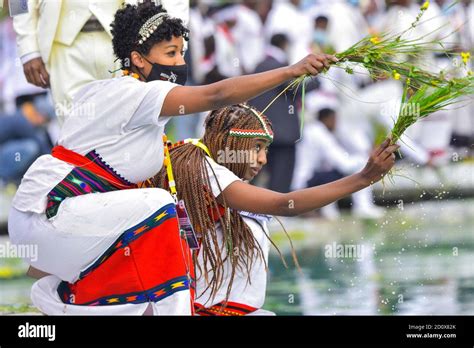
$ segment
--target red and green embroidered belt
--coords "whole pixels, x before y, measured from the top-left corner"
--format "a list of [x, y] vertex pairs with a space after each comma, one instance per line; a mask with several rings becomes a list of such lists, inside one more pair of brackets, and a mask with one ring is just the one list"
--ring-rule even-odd
[[99, 192], [107, 192], [126, 189], [134, 189], [138, 186], [129, 182], [114, 171], [110, 166], [105, 163], [95, 150], [93, 150], [83, 156], [61, 146], [55, 146], [52, 151], [52, 156], [63, 161], [75, 166], [68, 175], [51, 190], [47, 197], [46, 217], [50, 218], [56, 215], [60, 205], [66, 198], [73, 197], [85, 194]]
[[[191, 252], [186, 242], [180, 235], [175, 205], [171, 203], [158, 208], [153, 214], [124, 231], [111, 246], [80, 274], [75, 283], [61, 282], [58, 287], [58, 295], [64, 303], [90, 306], [134, 303], [157, 302], [179, 291], [190, 290], [190, 311], [193, 312], [194, 290], [194, 270]], [[137, 185], [128, 182], [103, 161], [98, 153], [93, 150], [84, 156], [57, 145], [52, 152], [53, 156], [74, 166], [70, 173], [49, 192], [47, 199], [46, 214], [48, 218], [55, 216], [60, 205], [65, 199], [91, 193], [106, 192], [128, 189], [138, 189]]]

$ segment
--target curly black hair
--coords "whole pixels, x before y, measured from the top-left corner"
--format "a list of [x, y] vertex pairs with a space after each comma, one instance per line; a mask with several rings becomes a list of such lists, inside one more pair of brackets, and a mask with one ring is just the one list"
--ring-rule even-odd
[[163, 12], [167, 12], [161, 5], [157, 5], [152, 1], [145, 1], [136, 5], [132, 5], [128, 4], [124, 7], [116, 12], [114, 20], [111, 26], [111, 32], [113, 37], [112, 42], [115, 56], [121, 61], [121, 65], [123, 69], [130, 69], [130, 59], [132, 51], [137, 51], [145, 55], [149, 53], [154, 44], [164, 41], [170, 41], [172, 36], [179, 37], [183, 37], [187, 42], [189, 39], [189, 31], [183, 24], [181, 19], [169, 17], [165, 17], [162, 23], [158, 28], [143, 44], [138, 45], [139, 37], [139, 31], [143, 24], [154, 15]]

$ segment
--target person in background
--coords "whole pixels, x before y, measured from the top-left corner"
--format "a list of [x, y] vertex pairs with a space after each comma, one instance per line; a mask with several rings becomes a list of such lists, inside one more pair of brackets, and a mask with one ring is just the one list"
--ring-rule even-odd
[[23, 175], [36, 158], [51, 151], [52, 145], [46, 127], [49, 121], [55, 117], [54, 109], [51, 102], [49, 95], [26, 95], [17, 98], [19, 106], [16, 112], [10, 115], [0, 114], [0, 181], [6, 184], [11, 183], [18, 184]]
[[[457, 58], [443, 54], [437, 54], [436, 61], [437, 66], [451, 68], [454, 66], [459, 66], [462, 75], [466, 69], [474, 70], [473, 59], [468, 60], [465, 67], [461, 62], [460, 52], [473, 52], [474, 48], [474, 27], [473, 23], [474, 17], [474, 2], [467, 0], [461, 1], [455, 6], [451, 6], [453, 1], [443, 0], [435, 1], [441, 9], [443, 19], [446, 24], [446, 29], [452, 31], [457, 30], [454, 36], [447, 37], [443, 42], [444, 47], [451, 47], [453, 53]], [[469, 156], [469, 151], [473, 151], [472, 145], [474, 141], [474, 103], [470, 103], [463, 108], [454, 107], [450, 109], [447, 117], [452, 125], [452, 131], [450, 145], [456, 148], [456, 152], [462, 154], [461, 157]]]
[[[299, 124], [297, 114], [297, 106], [294, 99], [290, 97], [281, 96], [265, 111], [265, 115], [272, 121], [275, 138], [272, 148], [268, 155], [268, 163], [266, 171], [269, 175], [268, 189], [284, 193], [289, 192], [293, 172], [295, 157], [295, 142], [300, 137], [299, 128]], [[288, 64], [287, 56], [286, 52], [288, 48], [289, 42], [288, 37], [284, 34], [276, 34], [272, 36], [270, 44], [266, 50], [266, 57], [257, 67], [255, 72], [257, 73], [282, 67]], [[280, 94], [287, 85], [284, 85], [263, 94], [254, 99], [248, 102], [259, 110], [264, 110], [269, 103], [279, 94]]]
[[334, 48], [330, 44], [328, 41], [328, 34], [327, 30], [329, 21], [328, 17], [324, 15], [319, 15], [314, 19], [313, 44], [313, 52], [334, 52]]
[[[289, 192], [294, 169], [295, 153], [295, 143], [300, 137], [298, 114], [301, 98], [300, 90], [293, 96], [290, 91], [287, 96], [279, 96], [274, 102], [265, 112], [273, 124], [273, 128], [275, 133], [275, 140], [273, 143], [272, 150], [268, 155], [269, 162], [264, 171], [270, 176], [266, 187], [279, 192]], [[271, 38], [270, 45], [267, 46], [265, 59], [258, 65], [255, 72], [261, 72], [284, 66], [288, 63], [287, 52], [289, 48], [289, 39], [285, 34], [277, 33]], [[270, 102], [286, 88], [286, 84], [277, 88], [267, 92], [250, 101], [250, 103], [259, 109], [264, 110]], [[306, 91], [309, 93], [319, 87], [319, 80], [313, 79], [306, 84]]]
[[230, 77], [241, 75], [243, 72], [242, 66], [240, 62], [234, 29], [237, 23], [237, 16], [234, 5], [231, 5], [218, 10], [212, 17], [215, 22], [216, 26], [214, 37], [215, 41], [216, 63], [220, 73], [225, 76]]
[[297, 61], [309, 53], [311, 49], [312, 33], [313, 27], [310, 18], [300, 8], [301, 0], [289, 0], [287, 1], [274, 1], [271, 10], [265, 23], [265, 29], [268, 40], [274, 35], [278, 33], [283, 33], [288, 37], [289, 45], [288, 53], [289, 55], [288, 59], [291, 64]]
[[258, 0], [255, 7], [255, 11], [256, 11], [261, 21], [264, 26], [264, 30], [265, 32], [265, 27], [271, 11], [273, 7], [273, 0]]
[[38, 156], [50, 152], [51, 148], [51, 142], [55, 141], [54, 135], [55, 131], [55, 112], [50, 95], [42, 89], [27, 82], [17, 56], [15, 33], [13, 29], [13, 18], [5, 17], [0, 23], [0, 59], [2, 63], [0, 69], [0, 103], [2, 107], [0, 111], [0, 182], [0, 190], [9, 186], [16, 187], [28, 167]]
[[[305, 126], [302, 142], [298, 142], [297, 149], [296, 163], [292, 188], [293, 190], [322, 185], [335, 181], [343, 177], [354, 173], [360, 170], [365, 164], [365, 158], [361, 156], [351, 155], [339, 144], [333, 133], [336, 127], [336, 122], [337, 118], [335, 110], [328, 108], [324, 108], [319, 111], [317, 119]], [[382, 217], [384, 213], [384, 209], [374, 205], [372, 198], [372, 190], [370, 186], [366, 188], [353, 194], [352, 193], [353, 207], [353, 214], [358, 217], [365, 218], [378, 218]], [[339, 215], [337, 203], [333, 203], [322, 208], [321, 213], [326, 217], [330, 219], [336, 219]]]
[[0, 68], [0, 102], [1, 106], [0, 111], [6, 114], [14, 114], [17, 110], [17, 97], [24, 95], [33, 95], [46, 94], [46, 90], [28, 83], [25, 78], [22, 67], [18, 58], [16, 42], [16, 35], [13, 26], [13, 18], [8, 16], [0, 20], [0, 59], [1, 63]]
[[244, 73], [250, 73], [254, 71], [258, 63], [262, 61], [264, 57], [264, 51], [265, 43], [263, 29], [263, 24], [257, 12], [256, 11], [258, 0], [245, 0], [240, 4], [235, 6], [235, 10], [237, 19], [237, 23], [233, 31], [236, 39], [238, 54]]
[[327, 16], [329, 20], [328, 29], [328, 40], [334, 48], [336, 52], [341, 52], [348, 48], [368, 34], [369, 30], [368, 24], [363, 15], [358, 1], [346, 0], [334, 0], [324, 6], [324, 12]]
[[369, 32], [372, 34], [376, 34], [377, 30], [380, 26], [380, 22], [384, 19], [385, 12], [387, 5], [385, 0], [367, 0], [362, 2], [361, 3], [361, 10], [364, 17], [369, 27]]

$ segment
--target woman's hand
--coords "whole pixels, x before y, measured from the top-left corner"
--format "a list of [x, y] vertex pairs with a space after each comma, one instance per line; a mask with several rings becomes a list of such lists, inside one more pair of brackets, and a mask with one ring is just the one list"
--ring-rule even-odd
[[394, 144], [390, 145], [391, 141], [388, 137], [384, 142], [373, 150], [365, 167], [361, 172], [362, 176], [368, 185], [372, 184], [380, 180], [384, 175], [388, 173], [393, 166], [395, 162], [395, 156], [394, 152], [401, 146]]
[[226, 79], [215, 83], [203, 86], [178, 86], [172, 89], [166, 96], [161, 112], [160, 116], [172, 116], [195, 113], [222, 108], [222, 107], [243, 102], [253, 98], [265, 92], [275, 88], [292, 79], [308, 74], [315, 75], [327, 68], [338, 59], [329, 55], [323, 54], [316, 55], [311, 54], [296, 64], [259, 73]]
[[337, 62], [338, 60], [337, 58], [331, 55], [325, 54], [310, 54], [300, 61], [288, 67], [290, 73], [293, 78], [297, 78], [303, 75], [309, 74], [314, 76], [318, 74], [324, 70], [329, 68], [331, 64]]

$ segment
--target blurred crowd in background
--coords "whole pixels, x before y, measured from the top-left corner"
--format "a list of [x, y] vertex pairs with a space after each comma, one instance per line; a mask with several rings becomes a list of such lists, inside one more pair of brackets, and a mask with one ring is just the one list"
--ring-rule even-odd
[[[189, 68], [188, 84], [200, 85], [211, 83], [230, 77], [273, 69], [295, 63], [309, 53], [334, 53], [342, 51], [366, 36], [384, 32], [400, 32], [408, 28], [418, 15], [421, 2], [410, 0], [251, 0], [235, 1], [191, 0], [188, 25], [191, 32], [186, 57]], [[347, 74], [344, 70], [334, 68], [310, 82], [306, 89], [303, 135], [300, 132], [301, 92], [289, 92], [277, 100], [265, 113], [273, 123], [275, 139], [270, 149], [266, 171], [257, 180], [257, 184], [282, 192], [326, 183], [356, 172], [363, 168], [370, 152], [377, 140], [387, 134], [397, 113], [402, 91], [402, 82], [391, 79], [374, 82], [363, 69], [355, 67], [355, 74]], [[57, 117], [58, 107], [54, 106], [49, 91], [26, 82], [22, 62], [17, 54], [16, 35], [11, 18], [4, 15], [0, 22], [0, 177], [2, 187], [18, 184], [29, 165], [40, 155], [49, 153], [58, 136], [59, 128]], [[403, 140], [400, 160], [418, 166], [436, 167], [453, 164], [453, 153], [459, 154], [455, 161], [471, 158], [474, 133], [474, 107], [473, 103], [435, 114], [410, 128]], [[419, 63], [420, 67], [436, 72], [445, 71], [454, 75], [461, 64], [460, 52], [472, 52], [474, 47], [474, 1], [462, 0], [453, 5], [450, 0], [436, 0], [431, 2], [419, 26], [408, 33], [412, 38], [439, 39], [450, 54], [434, 54], [424, 57]], [[173, 140], [201, 136], [203, 116], [185, 116], [172, 120], [169, 131]], [[374, 206], [371, 187], [352, 195], [353, 213], [363, 217], [381, 217], [384, 209]], [[248, 102], [260, 111], [286, 87], [281, 87]], [[333, 204], [321, 210], [326, 217], [333, 218], [339, 216], [337, 205]]]

